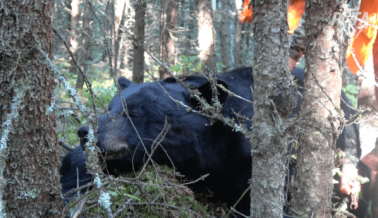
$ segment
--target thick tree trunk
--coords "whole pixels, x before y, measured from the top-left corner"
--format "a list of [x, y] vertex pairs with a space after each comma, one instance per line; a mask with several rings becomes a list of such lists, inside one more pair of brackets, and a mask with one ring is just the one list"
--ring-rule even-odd
[[240, 66], [241, 62], [240, 60], [241, 56], [241, 51], [240, 53], [241, 47], [241, 23], [240, 16], [242, 9], [242, 1], [238, 0], [235, 0], [236, 13], [235, 14], [235, 19], [234, 23], [235, 23], [234, 42], [234, 48], [233, 52], [234, 54], [234, 67], [236, 68]]
[[333, 176], [332, 171], [334, 167], [334, 152], [333, 147], [337, 138], [336, 135], [339, 122], [340, 112], [335, 108], [340, 108], [341, 75], [340, 68], [342, 65], [343, 54], [340, 53], [339, 41], [342, 41], [343, 19], [331, 26], [331, 22], [334, 12], [338, 10], [346, 1], [338, 1], [330, 0], [323, 2], [310, 1], [306, 1], [306, 12], [305, 31], [307, 36], [306, 67], [304, 94], [304, 100], [302, 106], [302, 113], [312, 110], [314, 112], [303, 118], [305, 123], [302, 127], [297, 154], [297, 167], [293, 187], [293, 208], [292, 213], [294, 216], [313, 217], [331, 217], [330, 209], [333, 186], [332, 180]]
[[[71, 5], [71, 30], [70, 41], [71, 49], [73, 56], [74, 56], [76, 60], [78, 56], [79, 42], [79, 31], [80, 11], [80, 0], [72, 0]], [[72, 58], [70, 60], [70, 72], [74, 74], [77, 74], [77, 68]]]
[[225, 66], [225, 70], [231, 67], [230, 60], [230, 44], [229, 23], [229, 18], [230, 4], [229, 0], [222, 0], [221, 4], [222, 4], [221, 18], [220, 25], [220, 33], [219, 38], [220, 36], [221, 54], [222, 62]]
[[198, 12], [198, 38], [200, 54], [199, 55], [202, 65], [202, 71], [209, 73], [217, 73], [216, 64], [215, 46], [213, 16], [212, 1], [210, 0], [196, 0]]
[[[54, 77], [43, 62], [44, 58], [34, 48], [40, 47], [52, 60], [52, 52], [53, 36], [51, 32], [51, 1], [34, 0], [25, 2], [19, 1], [3, 1], [0, 10], [0, 57], [0, 101], [1, 115], [0, 124], [6, 123], [0, 129], [1, 134], [0, 147], [2, 182], [1, 190], [3, 207], [0, 213], [3, 217], [60, 217], [63, 204], [61, 196], [59, 167], [60, 163], [60, 148], [57, 142], [55, 116], [46, 115], [46, 110], [52, 104], [52, 92], [54, 88]], [[10, 130], [9, 135], [5, 138], [6, 130]]]
[[143, 49], [145, 38], [145, 21], [146, 5], [146, 1], [144, 0], [140, 0], [136, 2], [135, 7], [135, 19], [134, 34], [137, 39], [139, 43], [138, 46], [135, 42], [133, 48], [134, 48], [133, 67], [133, 72], [132, 81], [135, 83], [143, 83], [144, 77], [144, 47]]
[[[269, 0], [265, 0], [254, 5], [254, 23], [255, 27], [254, 58], [253, 74], [255, 87], [254, 88], [254, 111], [252, 137], [251, 139], [252, 147], [252, 168], [251, 191], [251, 213], [252, 217], [282, 217], [284, 202], [284, 192], [285, 164], [287, 148], [287, 142], [284, 135], [285, 129], [281, 121], [286, 119], [288, 111], [288, 107], [293, 106], [292, 99], [287, 99], [284, 96], [290, 96], [290, 73], [288, 70], [288, 54], [289, 44], [287, 30], [288, 31], [286, 13], [288, 6], [287, 1]], [[283, 103], [288, 105], [276, 105], [272, 102], [278, 98], [284, 98]], [[285, 114], [280, 112], [285, 110]], [[281, 87], [280, 91], [277, 87]], [[281, 92], [282, 96], [278, 96]]]
[[[174, 37], [176, 37], [177, 28], [178, 6], [178, 2], [174, 0], [168, 0], [166, 9], [165, 13], [166, 15], [166, 22], [164, 22], [163, 28], [161, 34], [162, 34], [161, 51], [162, 56], [161, 59], [168, 64], [169, 67], [175, 64], [175, 46]], [[170, 77], [169, 73], [164, 67], [160, 66], [159, 71], [160, 79], [164, 79]]]
[[[89, 71], [89, 66], [90, 68], [89, 62], [93, 61], [92, 60], [93, 47], [92, 43], [93, 33], [93, 12], [89, 5], [86, 3], [84, 4], [83, 23], [82, 45], [81, 63], [83, 63], [83, 71], [86, 75]], [[79, 74], [76, 83], [76, 89], [82, 89], [84, 84], [84, 80], [83, 76], [80, 72]]]

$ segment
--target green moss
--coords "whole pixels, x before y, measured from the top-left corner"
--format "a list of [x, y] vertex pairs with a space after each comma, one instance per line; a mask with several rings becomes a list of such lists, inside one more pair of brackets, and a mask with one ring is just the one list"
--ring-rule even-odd
[[[125, 175], [124, 175], [117, 181], [106, 186], [105, 191], [110, 194], [112, 203], [111, 208], [113, 213], [117, 211], [123, 206], [126, 201], [130, 204], [116, 217], [125, 217], [129, 216], [136, 217], [158, 218], [163, 217], [197, 217], [193, 211], [203, 217], [209, 217], [209, 205], [196, 202], [193, 192], [185, 186], [180, 184], [175, 177], [173, 170], [165, 166], [160, 166], [156, 168], [147, 165], [146, 169], [138, 179], [130, 179], [134, 174]], [[89, 195], [87, 201], [93, 203], [85, 206], [83, 217], [106, 217], [106, 212], [96, 203], [99, 195], [99, 191], [95, 191]], [[120, 181], [122, 179], [133, 182], [134, 184], [127, 183]], [[69, 206], [78, 199], [74, 199], [68, 206]], [[135, 174], [140, 175], [140, 171]]]

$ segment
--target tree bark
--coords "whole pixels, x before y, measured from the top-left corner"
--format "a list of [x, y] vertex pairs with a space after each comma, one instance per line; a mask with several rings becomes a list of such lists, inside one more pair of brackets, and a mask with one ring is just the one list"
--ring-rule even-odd
[[135, 83], [143, 83], [144, 77], [144, 47], [143, 49], [145, 38], [145, 21], [146, 5], [146, 1], [144, 0], [139, 0], [135, 5], [135, 19], [134, 34], [137, 39], [139, 43], [139, 44], [134, 43], [133, 49], [134, 47], [133, 68], [133, 72], [132, 81]]
[[[74, 56], [76, 60], [78, 56], [79, 42], [79, 31], [80, 11], [80, 0], [72, 0], [71, 5], [71, 30], [70, 41], [71, 49], [73, 56]], [[69, 64], [70, 62], [70, 73], [77, 74], [77, 68], [72, 58], [71, 58]]]
[[200, 54], [199, 55], [202, 65], [202, 71], [209, 73], [217, 73], [216, 64], [215, 46], [213, 16], [212, 1], [210, 0], [196, 0], [198, 12], [198, 38]]
[[[85, 4], [83, 16], [83, 25], [82, 44], [82, 48], [81, 61], [80, 61], [83, 65], [83, 73], [87, 75], [89, 67], [89, 62], [93, 61], [92, 60], [93, 46], [92, 42], [93, 34], [93, 12], [89, 5]], [[76, 83], [76, 89], [83, 89], [84, 81], [83, 74], [79, 73]]]
[[221, 4], [222, 4], [221, 18], [220, 25], [220, 33], [219, 38], [220, 36], [221, 54], [222, 62], [225, 66], [225, 70], [231, 67], [230, 58], [230, 47], [229, 20], [230, 2], [227, 0], [222, 0]]
[[290, 88], [290, 73], [288, 70], [288, 51], [289, 47], [287, 22], [286, 13], [288, 6], [287, 1], [271, 0], [265, 0], [262, 2], [257, 3], [253, 6], [254, 14], [254, 21], [255, 29], [253, 77], [255, 86], [253, 103], [254, 111], [252, 136], [251, 140], [252, 146], [251, 150], [252, 156], [251, 202], [251, 213], [252, 217], [282, 217], [284, 202], [284, 192], [285, 164], [287, 148], [287, 141], [284, 134], [285, 128], [282, 121], [286, 119], [290, 106], [294, 106], [296, 102], [289, 98], [280, 105], [273, 103], [276, 98], [280, 98], [285, 99], [290, 96], [292, 92]]
[[122, 22], [123, 20], [124, 22], [124, 12], [126, 8], [126, 4], [125, 0], [117, 0], [116, 3], [114, 13], [114, 22], [112, 26], [112, 41], [111, 39], [112, 44], [111, 48], [112, 52], [112, 63], [113, 75], [117, 78], [118, 78], [123, 75], [122, 74], [118, 67], [119, 65], [119, 57], [120, 59], [119, 52], [120, 42], [122, 38], [120, 34], [121, 34], [120, 26]]
[[242, 1], [238, 0], [235, 0], [236, 13], [235, 14], [235, 24], [234, 43], [234, 51], [233, 49], [234, 57], [234, 66], [235, 68], [239, 67], [241, 63], [240, 59], [241, 55], [240, 57], [241, 51], [240, 53], [241, 45], [241, 21], [240, 16], [242, 9]]
[[310, 1], [306, 1], [306, 20], [304, 26], [307, 37], [306, 68], [304, 94], [304, 98], [302, 106], [302, 112], [314, 111], [307, 116], [303, 117], [304, 121], [299, 141], [299, 147], [297, 151], [297, 167], [293, 187], [293, 209], [291, 213], [296, 216], [300, 214], [303, 217], [331, 217], [331, 198], [333, 191], [333, 185], [332, 181], [333, 175], [332, 171], [334, 167], [334, 152], [333, 147], [337, 138], [337, 129], [339, 125], [339, 117], [343, 117], [338, 108], [340, 108], [341, 76], [340, 68], [344, 54], [340, 54], [340, 43], [342, 39], [343, 22], [336, 22], [333, 27], [328, 19], [332, 20], [333, 14], [347, 2], [341, 1], [330, 0], [323, 2]]
[[[165, 13], [166, 15], [166, 22], [164, 22], [163, 27], [163, 31], [161, 32], [162, 36], [161, 35], [162, 40], [161, 45], [161, 52], [162, 56], [161, 59], [168, 64], [169, 67], [175, 64], [175, 43], [173, 38], [176, 37], [177, 27], [178, 6], [178, 2], [174, 0], [168, 0], [166, 9]], [[164, 79], [170, 77], [170, 73], [163, 67], [161, 66], [160, 65], [159, 70], [160, 79]]]
[[[0, 10], [0, 57], [0, 99], [1, 117], [0, 124], [5, 124], [0, 127], [1, 134], [0, 151], [1, 159], [0, 163], [2, 175], [1, 182], [1, 190], [3, 207], [0, 213], [2, 217], [61, 217], [63, 203], [61, 195], [59, 167], [60, 163], [60, 148], [57, 142], [56, 129], [56, 120], [54, 115], [46, 115], [46, 110], [52, 104], [52, 95], [55, 84], [54, 77], [44, 63], [44, 58], [34, 49], [38, 47], [48, 54], [52, 60], [53, 35], [51, 33], [51, 1], [34, 0], [25, 2], [19, 1], [3, 1]], [[10, 130], [9, 135], [5, 137], [7, 130]], [[7, 119], [10, 123], [4, 123]]]

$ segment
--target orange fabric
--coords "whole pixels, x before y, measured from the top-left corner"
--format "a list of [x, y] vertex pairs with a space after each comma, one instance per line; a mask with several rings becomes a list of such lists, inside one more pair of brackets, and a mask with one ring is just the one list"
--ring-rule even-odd
[[247, 23], [245, 22], [252, 23], [253, 18], [253, 14], [252, 5], [249, 10], [248, 6], [250, 3], [250, 1], [248, 0], [244, 0], [243, 5], [243, 10], [240, 16], [241, 22], [242, 23]]
[[[305, 11], [305, 0], [291, 0], [290, 3], [288, 10], [288, 18], [289, 32], [291, 35], [294, 31], [299, 25], [300, 20]], [[247, 23], [245, 22], [251, 23], [253, 19], [253, 14], [252, 5], [249, 9], [248, 7], [250, 2], [249, 0], [244, 0], [243, 5], [243, 10], [240, 16], [241, 22], [243, 23]]]
[[[377, 32], [374, 27], [368, 26], [364, 28], [358, 27], [364, 24], [358, 21], [356, 27], [356, 31], [351, 44], [347, 50], [347, 64], [352, 73], [355, 74], [359, 69], [358, 65], [364, 66], [372, 51], [373, 44], [377, 36]], [[358, 19], [363, 19], [365, 12], [367, 16], [369, 24], [376, 26], [378, 25], [378, 0], [362, 0], [361, 3], [359, 12], [361, 12]], [[354, 53], [358, 64], [356, 62], [353, 56], [352, 52]]]
[[[375, 81], [378, 82], [378, 28], [376, 31], [376, 36], [377, 34], [375, 41], [373, 45], [373, 51], [372, 53], [373, 57], [374, 71], [375, 77]], [[376, 85], [375, 87], [375, 93], [377, 104], [378, 102], [378, 88]]]
[[287, 17], [289, 29], [288, 33], [290, 34], [294, 33], [294, 31], [299, 25], [301, 18], [305, 11], [305, 0], [291, 0], [288, 9], [288, 19]]

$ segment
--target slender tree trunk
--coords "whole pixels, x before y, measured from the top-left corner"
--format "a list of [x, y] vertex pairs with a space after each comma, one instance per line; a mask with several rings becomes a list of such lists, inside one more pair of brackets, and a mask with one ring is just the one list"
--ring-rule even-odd
[[198, 40], [197, 34], [198, 30], [196, 30], [196, 26], [197, 27], [195, 24], [197, 23], [196, 8], [194, 1], [190, 0], [189, 1], [189, 15], [188, 32], [187, 36], [188, 40], [187, 50], [190, 56], [196, 53], [194, 52], [197, 42], [197, 38]]
[[51, 1], [34, 0], [25, 2], [19, 1], [3, 1], [1, 6], [0, 15], [1, 24], [0, 49], [1, 56], [0, 61], [0, 101], [1, 115], [0, 124], [5, 124], [0, 127], [0, 152], [1, 180], [2, 209], [0, 213], [0, 217], [61, 217], [63, 203], [61, 195], [59, 167], [60, 163], [60, 148], [57, 142], [56, 129], [56, 120], [54, 115], [46, 115], [46, 109], [50, 107], [52, 102], [52, 95], [55, 84], [54, 77], [44, 63], [44, 58], [35, 48], [40, 48], [48, 54], [50, 59], [52, 59], [53, 36], [51, 32]]
[[[121, 58], [120, 65], [120, 69], [124, 70], [124, 69], [129, 67], [129, 60], [128, 62], [130, 52], [129, 47], [131, 47], [130, 40], [122, 40], [123, 43], [120, 50], [120, 60]], [[126, 0], [125, 5], [126, 3], [125, 14], [125, 21], [124, 26], [129, 29], [130, 29], [130, 23], [132, 23], [128, 20], [131, 19], [131, 12], [130, 1], [128, 0]], [[124, 35], [124, 39], [126, 38]]]
[[236, 11], [235, 16], [235, 22], [234, 49], [233, 54], [234, 52], [234, 67], [236, 68], [240, 66], [241, 62], [240, 60], [241, 56], [241, 51], [240, 53], [241, 45], [241, 23], [240, 16], [242, 9], [242, 1], [238, 0], [235, 0]]
[[[81, 61], [79, 62], [83, 63], [83, 70], [85, 74], [87, 74], [89, 70], [88, 70], [90, 66], [88, 63], [92, 61], [93, 45], [92, 39], [93, 37], [93, 12], [89, 5], [86, 2], [85, 4], [83, 16], [83, 25], [82, 44], [82, 48]], [[84, 80], [83, 75], [79, 73], [76, 83], [76, 89], [82, 89], [84, 84]]]
[[117, 78], [121, 76], [122, 76], [122, 74], [120, 70], [118, 70], [119, 50], [119, 48], [121, 37], [119, 37], [120, 29], [120, 25], [124, 16], [123, 16], [126, 4], [125, 5], [125, 0], [117, 0], [115, 5], [112, 7], [114, 8], [113, 13], [114, 17], [114, 21], [112, 25], [111, 44], [111, 52], [112, 54], [111, 63], [113, 71], [113, 75]]
[[144, 0], [138, 0], [135, 5], [135, 19], [134, 34], [137, 39], [138, 39], [139, 43], [138, 46], [135, 42], [133, 48], [134, 48], [133, 67], [133, 72], [132, 81], [135, 83], [143, 83], [144, 77], [144, 47], [143, 49], [145, 38], [145, 21], [146, 5], [146, 1]]
[[229, 23], [229, 18], [230, 4], [229, 0], [222, 0], [222, 5], [220, 31], [220, 38], [221, 52], [222, 62], [225, 66], [226, 70], [227, 69], [231, 67], [230, 50], [230, 44]]
[[198, 38], [200, 54], [199, 55], [202, 65], [202, 72], [215, 73], [217, 72], [216, 65], [215, 44], [214, 31], [213, 17], [212, 2], [211, 0], [196, 0], [198, 12]]
[[116, 74], [116, 78], [118, 78], [121, 76], [123, 76], [122, 71], [121, 64], [124, 60], [124, 56], [126, 55], [127, 49], [124, 41], [125, 37], [123, 35], [123, 28], [125, 25], [125, 24], [127, 17], [126, 15], [127, 5], [126, 1], [124, 1], [122, 16], [120, 24], [118, 28], [117, 38], [115, 48], [115, 52], [117, 55], [116, 67], [117, 71]]
[[[80, 12], [80, 0], [72, 0], [71, 5], [71, 32], [70, 39], [71, 51], [76, 60], [78, 56], [79, 42], [79, 33], [78, 28], [79, 30]], [[74, 63], [72, 57], [70, 60], [70, 66], [71, 64], [70, 71], [72, 73], [77, 74], [77, 69], [75, 64]]]
[[[252, 168], [251, 191], [251, 213], [252, 217], [282, 217], [284, 202], [284, 192], [285, 164], [287, 148], [287, 142], [284, 134], [285, 128], [282, 123], [290, 110], [288, 108], [295, 105], [293, 99], [288, 99], [282, 103], [287, 105], [278, 105], [273, 102], [278, 98], [285, 99], [291, 95], [291, 90], [284, 87], [289, 87], [290, 83], [290, 73], [288, 70], [288, 52], [289, 44], [287, 30], [287, 23], [286, 12], [288, 8], [287, 1], [269, 0], [265, 0], [254, 5], [254, 18], [255, 32], [254, 53], [254, 61], [253, 70], [254, 84], [259, 84], [254, 86], [254, 111], [252, 136], [251, 140], [252, 144]], [[280, 91], [277, 87], [281, 87]]]
[[186, 13], [186, 9], [187, 5], [186, 0], [180, 0], [180, 12], [178, 17], [179, 21], [178, 22], [180, 27], [183, 28], [184, 28], [186, 20], [187, 20]]
[[302, 112], [306, 112], [312, 110], [314, 112], [303, 118], [306, 124], [302, 126], [299, 143], [300, 145], [297, 151], [297, 168], [293, 186], [293, 198], [294, 198], [292, 214], [296, 216], [300, 215], [303, 217], [331, 217], [330, 209], [333, 186], [332, 179], [333, 175], [332, 171], [334, 167], [334, 153], [333, 146], [337, 139], [336, 135], [339, 124], [338, 118], [340, 113], [336, 108], [340, 108], [341, 75], [340, 68], [344, 54], [340, 54], [340, 46], [339, 42], [342, 41], [343, 19], [338, 19], [342, 22], [336, 22], [333, 27], [328, 20], [332, 20], [333, 14], [347, 2], [341, 1], [330, 0], [323, 2], [306, 1], [306, 20], [304, 25], [307, 37], [307, 48], [306, 55], [306, 69], [304, 93], [304, 100], [302, 106]]
[[[166, 15], [166, 22], [164, 22], [162, 34], [161, 51], [162, 56], [161, 59], [168, 64], [169, 67], [173, 65], [174, 65], [175, 59], [175, 43], [173, 38], [176, 37], [177, 25], [178, 6], [178, 2], [175, 0], [168, 0], [167, 4], [166, 11], [164, 12]], [[160, 66], [159, 71], [160, 79], [164, 79], [170, 77], [169, 73], [164, 67]]]

